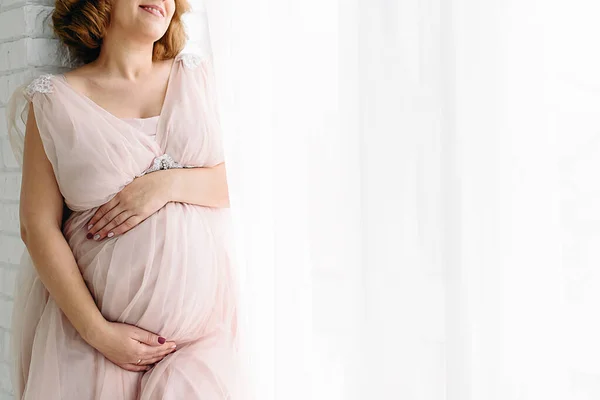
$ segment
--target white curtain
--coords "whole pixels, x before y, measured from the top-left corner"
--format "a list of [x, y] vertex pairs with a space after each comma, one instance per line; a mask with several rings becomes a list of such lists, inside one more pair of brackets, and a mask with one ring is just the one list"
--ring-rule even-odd
[[442, 252], [441, 152], [440, 9], [433, 3], [425, 7], [416, 2], [407, 7], [391, 2], [309, 0], [304, 2], [219, 0], [206, 2], [211, 43], [217, 69], [233, 202], [246, 280], [244, 284], [251, 336], [250, 345], [257, 399], [299, 399], [359, 400], [375, 398], [441, 398], [444, 392], [444, 312]]
[[575, 0], [567, 6], [555, 0], [308, 0], [301, 2], [286, 0], [206, 0], [206, 11], [217, 74], [242, 283], [251, 393], [256, 400], [372, 400], [586, 400], [600, 397], [600, 328], [595, 311], [600, 303], [599, 200], [600, 143], [598, 117], [600, 60], [592, 45], [600, 30], [595, 20], [600, 7], [590, 0]]
[[[221, 1], [207, 3], [210, 34], [221, 93], [222, 119], [226, 135], [227, 158], [234, 218], [238, 222], [239, 246], [246, 274], [243, 286], [250, 333], [251, 362], [256, 400], [277, 399], [344, 398], [351, 366], [359, 362], [358, 343], [356, 293], [360, 293], [360, 173], [356, 98], [355, 61], [344, 66], [339, 41], [346, 41], [350, 49], [355, 45], [349, 35], [341, 35], [337, 3], [313, 1], [301, 3]], [[353, 114], [354, 122], [345, 117]]]
[[584, 400], [600, 398], [600, 325], [596, 316], [600, 301], [599, 246], [598, 224], [600, 189], [598, 177], [600, 155], [598, 74], [600, 58], [592, 48], [600, 29], [595, 19], [600, 7], [593, 1], [577, 0], [566, 6], [564, 2], [535, 0], [494, 2], [488, 1], [456, 0], [452, 2], [451, 32], [453, 45], [449, 66], [451, 87], [446, 98], [454, 122], [448, 126], [453, 159], [447, 172], [449, 201], [456, 205], [450, 226], [452, 255], [447, 258], [446, 330], [448, 400], [483, 399], [498, 400], [529, 399]]

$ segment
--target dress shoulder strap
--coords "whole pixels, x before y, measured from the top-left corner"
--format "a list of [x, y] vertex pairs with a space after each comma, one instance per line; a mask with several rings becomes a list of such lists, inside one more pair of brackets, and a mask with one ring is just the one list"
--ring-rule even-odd
[[176, 61], [182, 61], [185, 67], [190, 69], [194, 69], [200, 65], [203, 58], [203, 57], [195, 53], [179, 53], [176, 57]]
[[36, 93], [52, 93], [54, 89], [51, 74], [44, 74], [34, 79], [28, 84], [26, 83], [15, 89], [8, 101], [5, 112], [7, 123], [9, 139], [14, 156], [20, 166], [22, 166], [24, 145], [24, 139], [28, 115], [29, 105]]
[[29, 85], [27, 85], [23, 91], [23, 93], [30, 102], [35, 93], [52, 93], [54, 89], [52, 80], [53, 74], [43, 74], [34, 79]]

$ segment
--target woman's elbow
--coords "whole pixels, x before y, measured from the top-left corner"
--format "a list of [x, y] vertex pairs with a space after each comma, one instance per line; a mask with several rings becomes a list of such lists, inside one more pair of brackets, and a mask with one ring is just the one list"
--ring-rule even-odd
[[25, 224], [21, 223], [20, 226], [20, 236], [23, 243], [27, 244], [27, 230]]
[[223, 208], [230, 208], [230, 206], [229, 197], [225, 197], [222, 201], [220, 207]]
[[46, 235], [54, 230], [61, 230], [60, 222], [57, 219], [58, 216], [42, 215], [37, 214], [29, 215], [21, 210], [20, 217], [20, 235], [21, 239], [26, 246], [35, 238]]
[[230, 199], [227, 181], [225, 179], [225, 183], [221, 189], [221, 196], [220, 207], [225, 208], [229, 208], [230, 206]]
[[20, 235], [21, 239], [26, 246], [28, 246], [28, 245], [31, 240], [31, 239], [35, 232], [39, 231], [39, 229], [34, 226], [30, 223], [22, 220], [20, 224]]

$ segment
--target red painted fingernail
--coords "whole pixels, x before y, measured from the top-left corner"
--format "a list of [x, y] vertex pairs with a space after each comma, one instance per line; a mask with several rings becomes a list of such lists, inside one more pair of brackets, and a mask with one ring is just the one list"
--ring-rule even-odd
[[87, 239], [92, 239], [93, 235], [92, 233], [88, 233], [86, 236]]
[[158, 341], [160, 344], [164, 344], [166, 340], [165, 338], [161, 337], [160, 338], [159, 336]]

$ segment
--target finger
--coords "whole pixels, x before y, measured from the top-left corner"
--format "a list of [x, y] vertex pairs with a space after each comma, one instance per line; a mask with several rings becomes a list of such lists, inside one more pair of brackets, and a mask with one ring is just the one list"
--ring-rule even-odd
[[153, 354], [150, 354], [146, 357], [149, 359], [159, 358], [160, 359], [164, 358], [165, 356], [172, 353], [176, 351], [176, 349], [174, 348], [169, 348], [169, 349], [158, 352]]
[[161, 353], [162, 354], [157, 355], [157, 356], [142, 360], [141, 364], [148, 365], [154, 364], [160, 361], [170, 354], [176, 351], [175, 349], [170, 349], [169, 351]]
[[125, 233], [133, 228], [139, 224], [142, 220], [139, 216], [135, 215], [130, 215], [129, 218], [128, 218], [119, 225], [113, 229], [108, 232], [108, 233], [113, 232], [114, 234], [113, 236], [121, 235]]
[[137, 354], [139, 359], [140, 358], [144, 360], [157, 357], [163, 354], [168, 353], [175, 350], [176, 346], [171, 342], [167, 342], [163, 345], [159, 346], [153, 346], [142, 343], [135, 354]]
[[97, 221], [105, 214], [117, 205], [119, 204], [119, 197], [120, 196], [116, 195], [108, 202], [99, 207], [89, 221], [87, 227], [88, 231], [93, 228]]
[[[107, 237], [109, 238], [114, 237], [117, 233], [114, 231], [121, 225], [129, 218], [130, 212], [126, 210], [119, 214], [114, 217], [111, 221], [98, 231], [97, 231], [96, 235], [100, 235], [97, 240], [101, 240]], [[116, 207], [112, 210], [116, 210], [120, 207]], [[107, 215], [111, 214], [113, 211], [111, 210]]]
[[148, 369], [148, 365], [140, 365], [133, 363], [114, 363], [119, 367], [125, 369], [129, 371], [138, 372]]
[[94, 225], [88, 232], [88, 239], [91, 233], [95, 241], [100, 239], [99, 232], [118, 215], [125, 210], [121, 205], [121, 203], [119, 203], [103, 215]]
[[139, 328], [132, 330], [131, 338], [136, 340], [144, 344], [155, 347], [163, 345], [167, 342], [165, 338], [150, 332], [144, 330]]
[[126, 370], [134, 372], [140, 372], [147, 371], [151, 369], [151, 366], [147, 365], [127, 364], [118, 364], [120, 367]]
[[150, 359], [142, 361], [142, 364], [145, 365], [152, 365], [157, 363], [163, 360], [165, 356], [161, 356], [163, 357], [157, 357]]
[[157, 347], [144, 344], [141, 344], [142, 348], [141, 349], [141, 358], [148, 359], [156, 357], [162, 354], [168, 353], [176, 349], [176, 345], [172, 342], [166, 342], [165, 344]]

